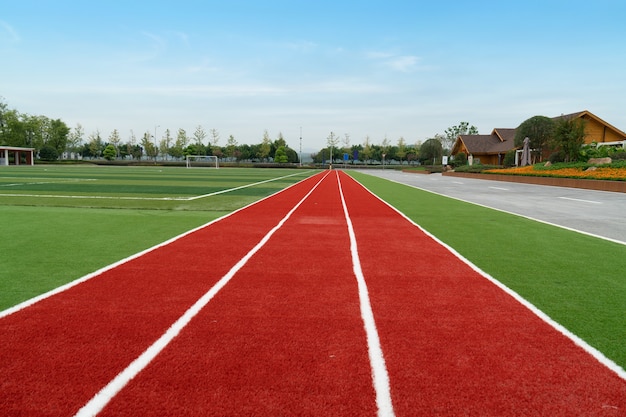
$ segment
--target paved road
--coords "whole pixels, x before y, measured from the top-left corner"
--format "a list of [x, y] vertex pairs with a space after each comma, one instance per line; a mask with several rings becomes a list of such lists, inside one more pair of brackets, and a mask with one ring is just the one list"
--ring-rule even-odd
[[366, 173], [413, 186], [447, 196], [524, 216], [606, 238], [626, 245], [626, 194], [621, 193], [515, 183], [444, 176], [440, 174], [414, 174], [391, 170], [367, 170]]

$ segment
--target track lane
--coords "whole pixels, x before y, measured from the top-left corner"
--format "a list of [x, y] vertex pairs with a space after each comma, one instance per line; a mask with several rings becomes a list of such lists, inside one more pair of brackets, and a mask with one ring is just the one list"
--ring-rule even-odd
[[272, 227], [308, 190], [308, 185], [318, 181], [314, 177], [303, 181], [303, 186], [293, 186], [272, 197], [237, 212], [230, 216], [105, 272], [69, 289], [0, 319], [0, 411], [13, 416], [72, 415], [155, 340], [192, 304], [205, 292]]
[[390, 377], [392, 393], [396, 415], [535, 415], [568, 416], [572, 415], [607, 416], [620, 415], [626, 412], [626, 382], [510, 296], [468, 266], [376, 197], [364, 191], [359, 184], [346, 178], [343, 182], [347, 203], [358, 240], [363, 270], [367, 281]]
[[[349, 242], [336, 184], [326, 180], [320, 193], [315, 193], [268, 243], [156, 359], [113, 399], [100, 415], [331, 415], [354, 416], [375, 415], [377, 409], [356, 284], [349, 254]], [[621, 415], [626, 409], [626, 383], [540, 319], [345, 175], [340, 175], [390, 379], [392, 399], [396, 415]], [[206, 255], [206, 251], [224, 251], [224, 273], [244, 251], [249, 234], [259, 237], [306, 192], [295, 189], [264, 202], [263, 210], [247, 212], [209, 233], [203, 229], [174, 244], [175, 251], [156, 250], [140, 258], [149, 265], [132, 262], [56, 296], [0, 320], [0, 409], [11, 415], [71, 415], [153, 341], [169, 323], [219, 278], [198, 262], [188, 267], [185, 261]], [[32, 347], [38, 351], [27, 355], [23, 351]], [[95, 319], [96, 326], [84, 325]]]
[[281, 228], [161, 355], [114, 398], [100, 415], [109, 416], [132, 414], [171, 416], [203, 415], [208, 416], [273, 415], [375, 416], [377, 410], [363, 322], [358, 297], [359, 289], [353, 273], [349, 238], [335, 174], [326, 179]]

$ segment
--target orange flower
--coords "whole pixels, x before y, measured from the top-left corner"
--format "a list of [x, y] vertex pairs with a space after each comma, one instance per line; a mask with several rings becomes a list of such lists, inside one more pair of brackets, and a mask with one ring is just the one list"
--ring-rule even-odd
[[523, 175], [549, 177], [574, 178], [610, 180], [626, 181], [626, 168], [621, 168], [599, 167], [594, 170], [584, 170], [581, 168], [566, 168], [546, 170], [536, 169], [532, 166], [526, 166], [507, 169], [495, 169], [483, 171], [487, 173], [511, 175]]

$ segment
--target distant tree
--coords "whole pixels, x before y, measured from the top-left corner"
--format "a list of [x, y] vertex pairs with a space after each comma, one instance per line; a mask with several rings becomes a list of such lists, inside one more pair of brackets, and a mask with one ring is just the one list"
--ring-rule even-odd
[[350, 144], [350, 135], [347, 133], [345, 133], [343, 138], [342, 140], [343, 148], [343, 152], [346, 153], [350, 154], [351, 147]]
[[[119, 154], [119, 145], [121, 141], [121, 138], [117, 129], [114, 129], [111, 133], [108, 139], [109, 144], [113, 145], [114, 148], [116, 152], [114, 158], [117, 158]], [[105, 158], [106, 160], [106, 154], [105, 156], [104, 154]]]
[[544, 148], [551, 142], [554, 132], [555, 124], [554, 120], [545, 116], [534, 116], [521, 123], [516, 130], [516, 134], [514, 140], [514, 145], [517, 147], [522, 147], [524, 139], [528, 137], [530, 141], [529, 145], [532, 150], [536, 150], [541, 156]]
[[582, 147], [586, 135], [585, 130], [585, 120], [578, 118], [561, 118], [556, 121], [553, 136], [550, 144], [554, 149], [563, 153], [566, 162], [575, 161], [579, 159], [581, 147]]
[[329, 160], [331, 164], [335, 158], [334, 158], [338, 143], [339, 143], [339, 138], [332, 130], [327, 138], [327, 144], [329, 148], [329, 153], [330, 157]]
[[195, 130], [193, 134], [196, 145], [204, 145], [204, 140], [206, 139], [207, 135], [202, 125], [198, 125]]
[[83, 141], [84, 134], [84, 130], [80, 122], [70, 133], [68, 137], [67, 149], [71, 152], [79, 152]]
[[235, 152], [237, 149], [237, 142], [234, 136], [230, 134], [227, 140], [226, 147], [226, 156], [230, 158], [236, 157], [235, 156]]
[[258, 156], [262, 161], [266, 161], [269, 156], [271, 151], [271, 147], [272, 143], [267, 130], [265, 130], [263, 135], [262, 142], [260, 146]]
[[70, 132], [70, 128], [60, 119], [50, 120], [48, 126], [47, 139], [44, 143], [55, 148], [59, 155], [66, 150], [68, 140], [68, 136]]
[[371, 158], [372, 156], [372, 149], [371, 140], [369, 136], [366, 136], [364, 141], [363, 148], [360, 153], [361, 159], [365, 162], [366, 166], [368, 162]]
[[103, 151], [103, 155], [106, 160], [110, 161], [116, 158], [118, 153], [116, 147], [112, 144], [108, 144]]
[[142, 138], [141, 143], [143, 150], [148, 158], [155, 160], [158, 155], [158, 148], [155, 143], [151, 141], [151, 136], [150, 132], [145, 132]]
[[39, 154], [39, 158], [44, 161], [54, 161], [58, 159], [58, 154], [57, 149], [50, 145], [45, 145], [40, 149]]
[[280, 146], [276, 151], [274, 159], [275, 162], [280, 163], [284, 163], [288, 162], [288, 159], [285, 148], [284, 146]]
[[419, 160], [426, 164], [435, 164], [440, 161], [443, 154], [443, 147], [440, 141], [434, 138], [432, 138], [425, 141], [420, 147], [419, 156]]
[[443, 147], [446, 152], [450, 151], [456, 140], [460, 135], [474, 135], [478, 134], [478, 129], [472, 125], [470, 126], [468, 122], [460, 122], [458, 125], [452, 126], [446, 129], [443, 136], [440, 137]]
[[89, 136], [89, 141], [88, 145], [89, 149], [89, 152], [92, 157], [97, 158], [101, 155], [104, 145], [100, 135], [100, 133], [97, 129], [96, 132], [91, 133]]
[[[221, 149], [218, 149], [217, 144], [219, 143], [220, 139], [220, 132], [216, 129], [212, 129], [208, 132], [210, 132], [211, 136], [210, 144], [211, 152], [219, 158], [222, 154]], [[220, 155], [216, 154], [217, 151]]]
[[[172, 147], [172, 143], [173, 139], [170, 132], [169, 128], [167, 128], [159, 142], [159, 151], [163, 157], [167, 160], [170, 153]], [[156, 141], [156, 137], [154, 140]]]
[[406, 147], [406, 143], [404, 138], [400, 137], [398, 140], [397, 145], [397, 149], [395, 153], [396, 156], [399, 160], [402, 165], [402, 163], [407, 154]]

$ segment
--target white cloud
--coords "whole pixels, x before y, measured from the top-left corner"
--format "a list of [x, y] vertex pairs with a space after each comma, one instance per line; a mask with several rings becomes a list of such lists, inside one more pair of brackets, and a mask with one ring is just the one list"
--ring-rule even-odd
[[415, 56], [396, 56], [398, 57], [393, 57], [387, 61], [387, 65], [391, 68], [397, 71], [404, 72], [412, 72], [418, 68], [418, 64], [419, 58]]
[[385, 67], [389, 68], [395, 71], [408, 73], [419, 69], [418, 65], [420, 58], [414, 55], [401, 55], [388, 52], [374, 51], [366, 53], [366, 58], [374, 61]]
[[4, 40], [9, 43], [17, 43], [21, 40], [19, 35], [15, 29], [5, 21], [0, 20], [0, 34], [0, 42]]

